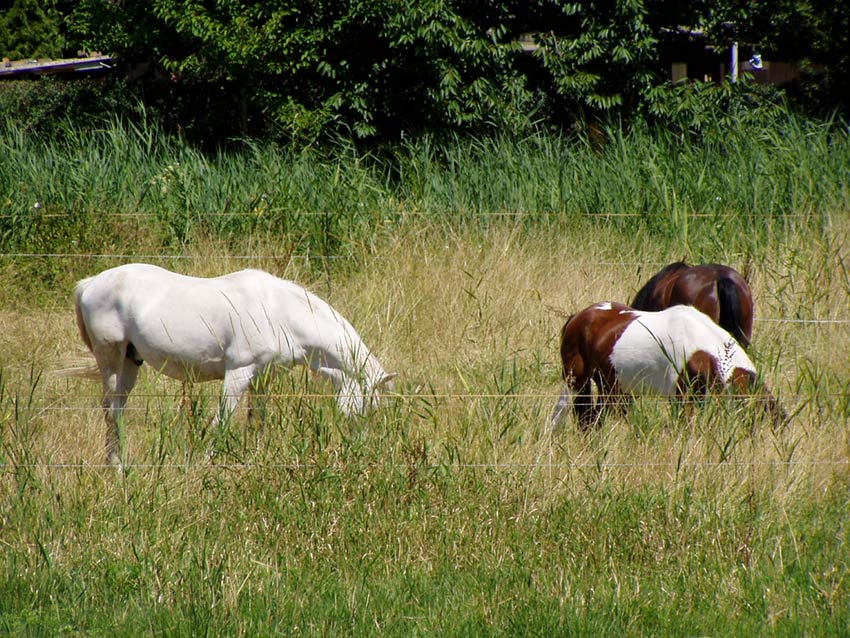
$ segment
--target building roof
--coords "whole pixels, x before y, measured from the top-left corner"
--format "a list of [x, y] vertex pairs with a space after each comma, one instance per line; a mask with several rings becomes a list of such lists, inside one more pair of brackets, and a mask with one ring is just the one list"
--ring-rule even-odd
[[102, 71], [113, 67], [114, 59], [110, 56], [98, 54], [93, 54], [86, 57], [63, 59], [45, 59], [37, 60], [33, 59], [13, 61], [5, 57], [0, 65], [0, 78], [28, 75], [45, 75], [58, 73]]

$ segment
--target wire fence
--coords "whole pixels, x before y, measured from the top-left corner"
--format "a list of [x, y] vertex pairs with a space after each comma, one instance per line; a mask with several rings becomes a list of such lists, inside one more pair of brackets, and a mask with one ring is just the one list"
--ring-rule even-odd
[[[361, 211], [332, 211], [298, 210], [270, 207], [255, 211], [193, 211], [176, 213], [172, 211], [118, 212], [96, 212], [98, 219], [149, 219], [153, 221], [165, 222], [174, 217], [181, 219], [189, 217], [195, 220], [210, 218], [238, 219], [243, 218], [259, 219], [284, 216], [288, 218], [307, 217], [330, 217], [347, 214], [361, 215]], [[375, 216], [414, 217], [431, 217], [439, 220], [447, 215], [503, 218], [526, 217], [562, 217], [573, 213], [562, 210], [531, 211], [527, 210], [445, 211], [438, 212], [412, 209], [374, 212]], [[648, 219], [660, 214], [652, 212], [582, 212], [582, 216], [596, 218], [633, 218]], [[741, 214], [734, 212], [726, 212], [701, 213], [697, 212], [677, 213], [677, 217], [686, 217], [690, 219], [728, 219], [741, 220]], [[45, 212], [45, 207], [35, 209], [34, 217], [40, 219], [77, 219], [79, 215], [62, 212]], [[782, 219], [803, 219], [807, 220], [820, 218], [818, 214], [785, 212], [780, 215]], [[20, 219], [23, 213], [2, 213], [0, 219]]]
[[[300, 261], [321, 260], [338, 260], [351, 259], [349, 255], [316, 253], [308, 254], [223, 254], [214, 254], [152, 253], [133, 254], [129, 253], [81, 253], [59, 252], [45, 253], [23, 252], [18, 253], [0, 252], [0, 259], [101, 259], [132, 260], [143, 259], [167, 261], [172, 260], [224, 259], [245, 260], [296, 260]], [[850, 325], [850, 318], [813, 318], [790, 317], [757, 317], [753, 321], [764, 323], [811, 325]], [[652, 268], [664, 266], [668, 262], [624, 261], [611, 261], [588, 262], [582, 265], [589, 267], [617, 267]], [[59, 315], [67, 313], [46, 310], [46, 315]], [[553, 312], [557, 309], [549, 308]]]
[[[32, 252], [0, 252], [0, 259], [68, 259], [153, 260], [165, 261], [172, 260], [226, 259], [250, 261], [273, 261], [277, 260], [312, 261], [343, 260], [352, 258], [348, 255], [315, 253], [307, 254], [286, 253], [280, 254], [230, 254], [222, 253], [218, 254], [150, 253], [133, 254], [129, 253], [83, 253], [61, 252], [40, 253]], [[835, 318], [765, 317], [755, 317], [753, 321], [763, 323], [810, 325], [850, 325], [850, 319]], [[624, 261], [611, 261], [588, 262], [582, 265], [589, 267], [610, 267], [655, 268], [666, 265], [668, 262]], [[58, 315], [65, 313], [47, 311], [47, 315]], [[550, 308], [553, 313], [557, 309]]]
[[[191, 254], [174, 252], [170, 253], [120, 253], [116, 252], [106, 253], [84, 252], [0, 252], [0, 259], [104, 259], [125, 260], [140, 259], [163, 260], [196, 260], [219, 259], [250, 260], [269, 260], [292, 259], [297, 260], [330, 259], [334, 260], [351, 259], [353, 255], [341, 254], [330, 254], [321, 252], [305, 253], [284, 252], [278, 253], [209, 253], [209, 247], [217, 245], [229, 247], [234, 243], [229, 240], [214, 241], [205, 240], [203, 244], [204, 252]], [[608, 267], [655, 268], [668, 265], [669, 261], [598, 260], [582, 262], [582, 266], [591, 267], [601, 266]], [[370, 259], [374, 259], [375, 255], [370, 255]]]
[[[545, 391], [525, 392], [409, 392], [375, 393], [369, 395], [381, 401], [396, 400], [412, 401], [433, 400], [458, 400], [462, 401], [477, 400], [538, 400], [551, 398], [553, 393]], [[296, 399], [321, 400], [361, 396], [351, 394], [328, 392], [305, 392], [267, 392], [251, 393], [252, 397], [263, 400]], [[187, 399], [200, 397], [175, 392], [137, 393], [133, 391], [130, 395], [134, 401], [155, 400], [173, 400], [182, 396]], [[759, 392], [743, 393], [724, 392], [718, 396], [735, 400], [742, 400], [763, 398], [764, 394]], [[818, 392], [817, 398], [850, 398], [850, 384], [846, 390]], [[812, 399], [812, 393], [803, 391], [785, 392], [781, 397], [791, 399]], [[101, 401], [102, 394], [75, 394], [73, 399], [83, 401]], [[67, 395], [42, 395], [39, 400], [49, 403], [66, 401]], [[639, 397], [643, 401], [651, 401], [668, 402], [671, 397], [648, 395]], [[238, 398], [245, 395], [216, 394], [216, 398]], [[623, 401], [613, 401], [609, 404], [618, 405]], [[74, 406], [63, 406], [63, 409], [75, 409]], [[168, 381], [178, 385], [180, 381]]]
[[[771, 467], [785, 469], [819, 467], [850, 469], [850, 458], [802, 459], [790, 461], [764, 459], [711, 461], [707, 460], [636, 461], [626, 462], [593, 460], [528, 463], [509, 462], [477, 463], [449, 462], [423, 465], [429, 469], [504, 471], [566, 471], [655, 468], [675, 470]], [[0, 259], [10, 260], [39, 259], [83, 260], [200, 260], [213, 258], [250, 261], [270, 260], [321, 261], [352, 259], [348, 254], [261, 254], [246, 252], [231, 254], [224, 252], [214, 254], [156, 253], [149, 254], [76, 252], [0, 252]], [[555, 401], [557, 393], [536, 391], [532, 392], [398, 392], [378, 395], [380, 399], [392, 399], [412, 403], [438, 402], [475, 408], [469, 403], [505, 401], [530, 402]], [[283, 471], [294, 472], [330, 469], [326, 463], [220, 463], [213, 460], [188, 463], [132, 463], [124, 466], [127, 471], [171, 470], [176, 471]], [[98, 412], [102, 394], [74, 394], [72, 405], [66, 395], [41, 395], [28, 402], [16, 402], [15, 409], [20, 412]], [[105, 463], [22, 463], [0, 462], [0, 474], [32, 470], [81, 471], [114, 469]], [[850, 324], [850, 318], [755, 317], [755, 322], [820, 327], [841, 327]], [[175, 410], [180, 409], [180, 393], [132, 393], [133, 405], [126, 407], [126, 411], [138, 413], [150, 411], [152, 407], [138, 404], [147, 401], [173, 402]], [[266, 400], [293, 400], [330, 401], [340, 397], [335, 392], [263, 392], [254, 396]], [[848, 391], [806, 392], [783, 392], [780, 399], [792, 403], [806, 403], [818, 399], [844, 401], [850, 397]], [[653, 268], [663, 266], [668, 262], [612, 261], [586, 263], [590, 266], [632, 268]], [[270, 213], [266, 212], [213, 212], [192, 214], [210, 218], [261, 218]], [[103, 213], [100, 217], [119, 220], [153, 218], [152, 213]], [[524, 211], [474, 212], [475, 217], [495, 217], [514, 218], [530, 215]], [[594, 213], [588, 216], [599, 218], [646, 218], [645, 213]], [[323, 217], [339, 213], [316, 211], [285, 211], [294, 217]], [[423, 211], [391, 211], [391, 216], [439, 216]], [[719, 219], [725, 215], [710, 213], [687, 214], [688, 219]], [[723, 395], [743, 400], [764, 399], [758, 393]], [[70, 218], [75, 216], [65, 213], [40, 213], [39, 218]], [[597, 406], [621, 406], [623, 401], [608, 401], [597, 398]], [[641, 401], [669, 402], [669, 397], [641, 397]], [[783, 218], [811, 219], [808, 214], [784, 214]], [[406, 464], [386, 462], [386, 468], [407, 469]], [[212, 245], [231, 246], [229, 241], [207, 242], [204, 247]], [[210, 403], [216, 403], [221, 395], [210, 396]], [[0, 218], [20, 217], [4, 213]], [[0, 368], [29, 368], [23, 365]], [[47, 312], [64, 316], [68, 312]], [[270, 211], [277, 216], [284, 211]]]
[[0, 253], [0, 258], [9, 259], [46, 259], [50, 258], [63, 259], [117, 259], [121, 260], [138, 259], [164, 260], [219, 259], [248, 260], [277, 260], [281, 259], [288, 260], [324, 260], [328, 259], [337, 260], [351, 258], [345, 255], [316, 253], [312, 254], [212, 254], [206, 253], [202, 255], [152, 253], [153, 254], [87, 253]]
[[[441, 470], [485, 470], [498, 472], [549, 471], [567, 472], [591, 469], [597, 471], [617, 469], [668, 469], [677, 473], [689, 470], [770, 467], [789, 471], [796, 468], [828, 467], [834, 469], [850, 469], [850, 456], [841, 454], [840, 449], [835, 457], [787, 460], [766, 458], [745, 460], [731, 458], [720, 460], [679, 458], [661, 461], [637, 461], [573, 460], [529, 462], [470, 462], [452, 461], [421, 464], [420, 469]], [[316, 463], [290, 462], [218, 462], [212, 457], [201, 461], [183, 462], [133, 463], [124, 465], [126, 471], [170, 470], [187, 472], [204, 470], [215, 471], [308, 471], [335, 470], [334, 462]], [[384, 398], [431, 401], [451, 399], [468, 407], [470, 399], [555, 401], [556, 394], [548, 392], [481, 393], [444, 393], [427, 392], [406, 394], [400, 393], [384, 394]], [[16, 462], [0, 461], [0, 475], [30, 470], [77, 470], [82, 471], [115, 469], [111, 464], [98, 462]], [[85, 405], [69, 405], [41, 406], [35, 402], [16, 407], [19, 417], [28, 412], [63, 411], [83, 412], [100, 415], [99, 403], [101, 396], [93, 394], [74, 398], [92, 400]], [[162, 399], [170, 402], [169, 414], [188, 410], [177, 393], [143, 393], [133, 397], [137, 401]], [[269, 393], [259, 396], [271, 399], [333, 399], [339, 395], [325, 392]], [[791, 412], [795, 417], [813, 398], [805, 393], [788, 393], [780, 397], [786, 401], [793, 398], [805, 400]], [[389, 461], [379, 464], [388, 469], [409, 470], [409, 464]], [[835, 398], [847, 400], [850, 396], [848, 392], [819, 393], [818, 398]], [[765, 397], [757, 394], [735, 394], [729, 398], [760, 400]], [[150, 413], [152, 407], [135, 405], [124, 409], [138, 413]], [[669, 397], [641, 397], [641, 400], [670, 402]], [[210, 396], [211, 402], [206, 416], [214, 415], [216, 399]], [[622, 401], [601, 401], [599, 405], [622, 406]], [[558, 430], [554, 430], [551, 440], [557, 444]], [[782, 436], [782, 430], [769, 430], [778, 436]], [[547, 404], [545, 429], [549, 429]], [[65, 398], [56, 398], [58, 403]]]
[[[796, 467], [834, 467], [850, 468], [850, 459], [815, 459], [790, 461], [772, 460], [757, 460], [743, 461], [737, 460], [714, 461], [702, 460], [690, 461], [672, 460], [668, 462], [612, 462], [600, 461], [524, 463], [516, 462], [471, 463], [455, 462], [426, 464], [420, 467], [434, 471], [445, 469], [510, 471], [533, 470], [632, 469], [653, 468], [657, 469], [672, 468], [680, 471], [689, 469], [712, 468], [742, 468], [765, 467], [790, 469]], [[271, 470], [295, 472], [309, 470], [324, 470], [333, 469], [333, 465], [318, 463], [221, 463], [211, 460], [202, 462], [178, 463], [128, 463], [124, 465], [125, 471], [159, 470], [163, 469], [187, 471], [205, 469], [235, 471], [258, 470]], [[93, 463], [75, 462], [71, 463], [0, 463], [0, 473], [25, 469], [88, 470], [115, 470], [114, 466], [107, 463]], [[409, 464], [388, 462], [380, 465], [388, 469], [409, 469]]]

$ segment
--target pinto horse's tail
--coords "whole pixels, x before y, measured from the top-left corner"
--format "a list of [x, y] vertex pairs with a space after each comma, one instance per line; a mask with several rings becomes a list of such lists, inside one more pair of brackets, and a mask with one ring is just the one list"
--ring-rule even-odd
[[719, 306], [719, 325], [729, 332], [742, 346], [746, 347], [750, 345], [750, 340], [746, 333], [744, 326], [744, 311], [741, 299], [741, 292], [735, 282], [727, 277], [720, 277], [716, 283]]
[[565, 381], [570, 377], [565, 363], [567, 354], [576, 348], [576, 344], [574, 343], [568, 342], [568, 334], [567, 330], [571, 320], [575, 317], [575, 313], [568, 316], [562, 327], [559, 342], [559, 348], [561, 356], [562, 366], [562, 377]]

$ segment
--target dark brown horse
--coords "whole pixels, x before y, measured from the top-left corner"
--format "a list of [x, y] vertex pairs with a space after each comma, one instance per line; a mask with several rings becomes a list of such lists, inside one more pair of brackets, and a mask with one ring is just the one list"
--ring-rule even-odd
[[743, 276], [731, 267], [718, 264], [705, 264], [690, 266], [683, 262], [675, 262], [665, 267], [651, 278], [638, 292], [630, 305], [633, 309], [648, 311], [659, 311], [677, 305], [692, 305], [730, 333], [744, 347], [749, 346], [752, 337], [753, 315], [754, 304], [751, 289]]

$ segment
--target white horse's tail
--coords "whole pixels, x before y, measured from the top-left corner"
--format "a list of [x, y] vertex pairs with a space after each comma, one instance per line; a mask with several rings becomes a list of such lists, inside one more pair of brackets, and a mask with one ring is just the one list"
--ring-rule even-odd
[[87, 278], [78, 282], [75, 288], [75, 309], [77, 325], [82, 339], [89, 351], [92, 351], [92, 342], [85, 324], [81, 309], [81, 296], [87, 284], [91, 278]]
[[83, 378], [93, 380], [101, 380], [99, 368], [92, 355], [87, 353], [84, 355], [78, 356], [65, 362], [66, 366], [52, 371], [53, 375], [60, 377]]
[[74, 292], [76, 320], [80, 335], [89, 352], [69, 359], [62, 368], [53, 371], [54, 375], [62, 377], [71, 377], [93, 379], [100, 379], [100, 371], [91, 354], [92, 348], [92, 342], [81, 310], [81, 297], [84, 290], [91, 278], [78, 281]]

